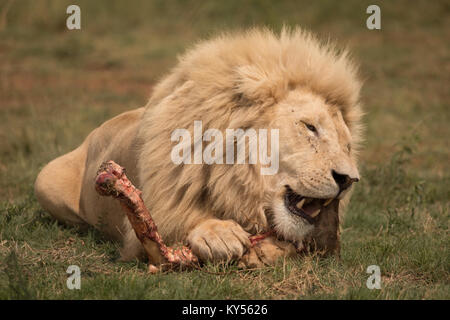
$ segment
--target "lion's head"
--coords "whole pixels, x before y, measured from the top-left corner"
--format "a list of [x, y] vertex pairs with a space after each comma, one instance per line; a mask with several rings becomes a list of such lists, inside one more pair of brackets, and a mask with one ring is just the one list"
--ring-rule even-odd
[[[353, 149], [354, 139], [339, 107], [327, 101], [321, 96], [300, 88], [289, 92], [274, 108], [275, 114], [272, 126], [279, 128], [280, 132], [279, 153], [279, 169], [277, 175], [266, 177], [269, 188], [266, 205], [272, 224], [278, 234], [289, 240], [301, 241], [316, 228], [324, 228], [324, 215], [339, 217], [337, 213], [338, 209], [334, 202], [340, 201], [351, 188], [353, 183], [360, 180]], [[336, 236], [338, 225], [336, 221], [326, 232]]]
[[[139, 134], [143, 144], [138, 162], [143, 196], [168, 242], [182, 239], [188, 230], [208, 216], [214, 216], [224, 219], [233, 219], [252, 234], [273, 226], [281, 237], [298, 242], [315, 233], [313, 227], [330, 222], [326, 215], [336, 215], [339, 202], [359, 177], [356, 160], [356, 151], [360, 137], [360, 121], [361, 113], [358, 102], [360, 86], [354, 64], [348, 59], [346, 51], [339, 52], [329, 45], [322, 45], [315, 38], [299, 29], [291, 31], [284, 29], [279, 36], [267, 30], [255, 30], [242, 34], [227, 35], [199, 44], [180, 59], [179, 65], [156, 87], [147, 107]], [[224, 132], [229, 128], [279, 129], [279, 169], [275, 175], [260, 175], [260, 164], [197, 164], [175, 165], [170, 159], [172, 146], [171, 135], [174, 129], [185, 128], [193, 135], [193, 123], [202, 120], [204, 130], [214, 128]], [[192, 153], [195, 145], [206, 141], [191, 141]]]
[[279, 150], [280, 164], [278, 174], [271, 178], [269, 185], [276, 186], [273, 192], [271, 205], [274, 228], [286, 238], [292, 240], [301, 240], [313, 227], [316, 220], [322, 209], [330, 204], [333, 199], [341, 199], [351, 187], [352, 183], [360, 179], [352, 149], [354, 142], [350, 131], [338, 106], [327, 103], [325, 99], [318, 95], [311, 93], [307, 90], [298, 89], [289, 92], [286, 97], [276, 105], [276, 115], [272, 125], [280, 129], [280, 146]]

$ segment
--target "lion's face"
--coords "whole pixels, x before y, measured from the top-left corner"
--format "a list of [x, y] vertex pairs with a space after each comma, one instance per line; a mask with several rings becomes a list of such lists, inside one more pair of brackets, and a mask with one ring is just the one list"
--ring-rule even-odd
[[359, 180], [359, 175], [356, 165], [356, 161], [352, 153], [352, 137], [339, 109], [331, 104], [327, 104], [323, 98], [309, 92], [302, 92], [297, 90], [289, 93], [287, 97], [276, 106], [276, 114], [274, 126], [278, 128], [280, 133], [279, 144], [279, 154], [280, 164], [278, 174], [269, 178], [271, 187], [270, 204], [271, 219], [276, 231], [286, 239], [296, 241], [301, 240], [313, 229], [320, 216], [334, 199], [340, 200], [351, 187], [352, 183]]

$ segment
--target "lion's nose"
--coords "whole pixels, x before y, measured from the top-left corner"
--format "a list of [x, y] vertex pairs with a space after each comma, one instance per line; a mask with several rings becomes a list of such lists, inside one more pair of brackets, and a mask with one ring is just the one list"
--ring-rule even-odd
[[348, 188], [352, 185], [353, 182], [357, 182], [360, 180], [357, 178], [352, 178], [348, 175], [339, 173], [334, 170], [332, 170], [332, 175], [336, 183], [339, 187], [340, 191], [341, 192]]

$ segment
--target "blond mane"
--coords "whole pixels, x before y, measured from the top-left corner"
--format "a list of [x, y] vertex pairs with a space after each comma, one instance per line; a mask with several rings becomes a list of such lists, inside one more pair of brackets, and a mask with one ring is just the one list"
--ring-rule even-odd
[[357, 76], [357, 67], [349, 58], [346, 50], [340, 51], [330, 44], [323, 44], [309, 33], [297, 28], [292, 30], [285, 28], [278, 34], [266, 29], [255, 29], [242, 33], [224, 34], [217, 38], [197, 44], [179, 59], [179, 63], [166, 78], [156, 86], [146, 108], [138, 136], [141, 143], [138, 160], [139, 179], [144, 199], [160, 228], [163, 232], [162, 236], [170, 243], [182, 239], [190, 229], [203, 220], [214, 216], [237, 221], [250, 233], [267, 227], [264, 211], [266, 182], [255, 165], [173, 165], [170, 155], [173, 144], [170, 139], [172, 131], [178, 128], [192, 129], [194, 120], [202, 120], [204, 128], [215, 128], [222, 130], [229, 128], [269, 127], [274, 117], [270, 107], [280, 101], [290, 90], [305, 88], [321, 96], [329, 103], [337, 106], [341, 111], [355, 143], [359, 142], [361, 110], [358, 103], [361, 84]]

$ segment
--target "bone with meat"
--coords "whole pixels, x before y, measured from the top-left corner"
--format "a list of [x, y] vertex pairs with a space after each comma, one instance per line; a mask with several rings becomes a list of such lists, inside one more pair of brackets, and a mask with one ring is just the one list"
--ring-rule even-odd
[[[102, 164], [99, 169], [95, 181], [95, 188], [98, 193], [103, 196], [111, 196], [119, 200], [138, 238], [142, 244], [149, 258], [153, 255], [153, 243], [157, 243], [156, 244], [164, 262], [158, 267], [152, 264], [149, 265], [149, 271], [153, 273], [163, 270], [183, 269], [197, 267], [199, 263], [198, 259], [188, 247], [181, 245], [170, 247], [165, 245], [156, 225], [144, 203], [141, 196], [141, 191], [136, 188], [127, 177], [125, 173], [125, 169], [113, 161], [107, 161]], [[273, 230], [265, 233], [250, 237], [250, 241], [253, 247], [273, 235]], [[251, 257], [250, 262], [246, 265], [253, 264], [258, 259], [259, 255], [251, 249], [246, 255]], [[246, 260], [244, 258], [244, 265]]]

